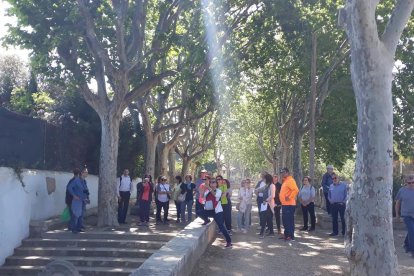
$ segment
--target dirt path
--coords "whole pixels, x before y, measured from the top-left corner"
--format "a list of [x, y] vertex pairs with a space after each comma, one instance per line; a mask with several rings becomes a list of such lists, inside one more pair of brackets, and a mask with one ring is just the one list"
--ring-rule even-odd
[[[309, 233], [305, 232], [295, 231], [296, 241], [288, 242], [278, 239], [278, 237], [266, 237], [263, 239], [259, 239], [257, 234], [258, 220], [257, 213], [253, 213], [253, 224], [250, 233], [244, 234], [240, 233], [236, 233], [232, 236], [233, 242], [233, 249], [223, 249], [224, 241], [220, 235], [210, 247], [206, 251], [202, 257], [198, 265], [193, 269], [192, 276], [216, 275], [227, 276], [253, 275], [255, 276], [264, 275], [268, 276], [272, 275], [285, 276], [290, 275], [294, 276], [325, 275], [345, 275], [349, 274], [349, 265], [344, 253], [343, 237], [337, 237], [332, 238], [328, 236], [329, 230], [325, 230], [318, 229], [314, 232]], [[403, 252], [402, 245], [405, 235], [404, 231], [396, 230], [394, 234], [401, 275], [414, 275], [414, 260]], [[300, 228], [301, 217], [296, 219], [296, 229]]]

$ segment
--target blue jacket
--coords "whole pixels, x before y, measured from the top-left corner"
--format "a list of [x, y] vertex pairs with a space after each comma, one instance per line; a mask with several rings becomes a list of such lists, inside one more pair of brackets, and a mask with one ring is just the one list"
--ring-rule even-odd
[[[80, 198], [80, 200], [82, 200], [86, 199], [86, 195], [84, 191], [84, 185], [79, 177], [77, 177], [72, 181], [71, 181], [67, 188], [70, 194], [75, 197], [75, 196]], [[74, 198], [73, 200], [75, 200]]]
[[331, 175], [329, 173], [325, 173], [323, 176], [321, 185], [323, 189], [324, 194], [329, 192], [330, 185], [333, 184], [333, 180]]

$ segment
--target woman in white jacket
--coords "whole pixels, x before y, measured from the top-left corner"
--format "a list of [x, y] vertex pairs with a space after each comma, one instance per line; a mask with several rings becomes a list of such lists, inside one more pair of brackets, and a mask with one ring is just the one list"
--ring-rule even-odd
[[242, 233], [246, 233], [249, 229], [250, 225], [250, 221], [252, 205], [252, 198], [254, 191], [254, 189], [249, 185], [251, 185], [250, 180], [246, 179], [248, 180], [243, 180], [241, 183], [241, 188], [239, 189], [238, 198], [239, 198], [238, 211], [237, 221], [238, 225], [238, 230], [244, 232]]
[[266, 184], [263, 190], [263, 194], [264, 194], [263, 198], [264, 200], [261, 206], [260, 211], [260, 223], [261, 225], [260, 238], [264, 238], [264, 231], [266, 226], [266, 224], [269, 230], [268, 236], [273, 236], [275, 235], [273, 229], [273, 218], [275, 202], [274, 200], [275, 194], [275, 185], [271, 182], [273, 182], [273, 178], [270, 174], [266, 174], [268, 175], [265, 175], [265, 182]]

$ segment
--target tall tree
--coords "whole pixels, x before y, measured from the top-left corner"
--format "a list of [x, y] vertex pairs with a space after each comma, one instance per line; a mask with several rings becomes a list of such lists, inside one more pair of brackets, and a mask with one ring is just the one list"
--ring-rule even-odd
[[[177, 0], [165, 2], [146, 0], [92, 1], [81, 0], [73, 1], [57, 1], [44, 0], [35, 2], [8, 0], [11, 6], [8, 13], [17, 17], [17, 27], [11, 27], [8, 41], [33, 50], [33, 62], [46, 72], [55, 73], [57, 77], [65, 74], [73, 79], [83, 97], [99, 115], [101, 122], [101, 145], [99, 175], [98, 214], [98, 225], [117, 225], [116, 210], [117, 201], [114, 181], [116, 177], [119, 134], [119, 126], [123, 111], [133, 101], [142, 97], [153, 87], [161, 83], [163, 79], [174, 74], [171, 70], [158, 67], [158, 63], [171, 47], [171, 40], [175, 33], [176, 23], [187, 1]], [[91, 80], [96, 81], [96, 89], [91, 88]]]
[[400, 37], [411, 15], [414, 5], [414, 0], [400, 0], [396, 2], [383, 33], [379, 34], [376, 19], [376, 10], [380, 0], [348, 0], [339, 15], [339, 22], [348, 35], [351, 47], [351, 76], [356, 98], [358, 118], [357, 139], [357, 157], [353, 182], [347, 208], [347, 231], [345, 241], [347, 254], [350, 262], [352, 275], [399, 275], [392, 230], [392, 202], [391, 198], [393, 159], [393, 111], [391, 90], [393, 77], [392, 72], [395, 54]]

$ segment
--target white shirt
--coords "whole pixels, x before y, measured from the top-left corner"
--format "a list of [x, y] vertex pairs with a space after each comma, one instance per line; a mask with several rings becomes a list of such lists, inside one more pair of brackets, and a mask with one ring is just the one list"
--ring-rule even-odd
[[239, 198], [243, 198], [240, 201], [247, 205], [251, 205], [252, 203], [252, 198], [254, 189], [252, 188], [246, 189], [248, 188], [242, 187], [241, 187], [239, 191]]
[[120, 184], [118, 185], [119, 191], [126, 192], [130, 192], [132, 189], [132, 182], [130, 176], [126, 176], [122, 175], [120, 178]]
[[[221, 199], [222, 192], [221, 190], [217, 188], [216, 191], [216, 196], [215, 194], [216, 200], [217, 202], [218, 200], [218, 203], [216, 207], [215, 208], [215, 212], [216, 214], [222, 212], [223, 212], [223, 211], [220, 199]], [[204, 195], [205, 199], [210, 191], [207, 190]]]
[[[262, 180], [259, 185], [258, 189], [260, 189], [266, 186], [266, 184], [264, 180]], [[259, 192], [258, 195], [258, 197], [263, 197], [264, 193], [263, 195], [263, 192]]]
[[[164, 184], [162, 183], [159, 184], [159, 190], [157, 191], [165, 192], [169, 192], [170, 190], [170, 185], [167, 183]], [[158, 192], [158, 200], [161, 202], [168, 202], [169, 200], [167, 194], [159, 194]]]

